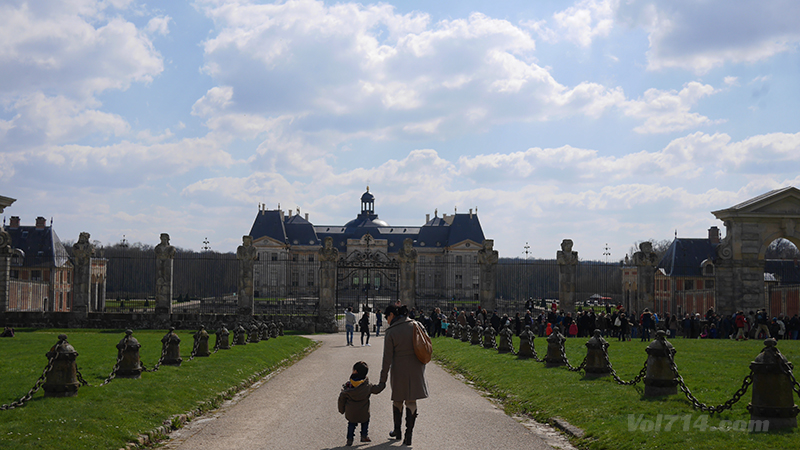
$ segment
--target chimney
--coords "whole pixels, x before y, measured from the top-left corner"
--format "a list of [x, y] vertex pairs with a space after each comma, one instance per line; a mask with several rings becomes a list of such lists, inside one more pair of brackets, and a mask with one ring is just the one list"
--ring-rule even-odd
[[20, 217], [18, 216], [12, 216], [10, 219], [9, 229], [18, 229], [20, 226]]
[[708, 238], [710, 243], [713, 244], [719, 244], [720, 242], [720, 231], [718, 227], [714, 226], [712, 226], [708, 231]]
[[469, 210], [469, 216], [471, 220], [473, 217], [473, 210], [471, 207]]
[[292, 210], [290, 209], [286, 210], [288, 211], [288, 218], [291, 219], [292, 215]]
[[45, 229], [46, 225], [46, 220], [45, 218], [40, 216], [36, 218], [36, 228], [37, 230], [41, 230]]
[[309, 213], [305, 213], [305, 220], [308, 221], [309, 221]]
[[428, 214], [430, 213], [426, 214], [426, 218], [425, 223], [431, 222], [430, 221], [430, 214]]

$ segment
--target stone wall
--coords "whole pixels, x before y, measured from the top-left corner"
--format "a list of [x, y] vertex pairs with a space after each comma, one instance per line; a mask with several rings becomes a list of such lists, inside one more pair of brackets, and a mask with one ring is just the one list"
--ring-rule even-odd
[[313, 333], [319, 331], [329, 331], [322, 329], [318, 330], [318, 317], [300, 316], [256, 315], [243, 321], [241, 316], [233, 314], [174, 314], [167, 316], [148, 313], [90, 313], [86, 315], [78, 315], [60, 312], [5, 312], [0, 314], [0, 326], [10, 326], [16, 328], [84, 328], [107, 329], [167, 329], [171, 326], [181, 329], [196, 330], [203, 324], [207, 330], [217, 330], [223, 323], [230, 329], [238, 323], [249, 323], [253, 320], [282, 322], [286, 330], [296, 330], [306, 333]]

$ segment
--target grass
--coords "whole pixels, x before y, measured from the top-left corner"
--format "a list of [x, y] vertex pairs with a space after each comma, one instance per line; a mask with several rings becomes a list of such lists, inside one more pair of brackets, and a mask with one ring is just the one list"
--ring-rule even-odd
[[[0, 404], [6, 404], [18, 399], [28, 391], [41, 374], [47, 361], [44, 355], [57, 341], [57, 336], [63, 332], [79, 354], [77, 361], [78, 368], [91, 386], [81, 387], [77, 396], [70, 398], [45, 398], [42, 389], [22, 408], [0, 412], [0, 449], [117, 449], [137, 439], [139, 434], [155, 429], [172, 416], [196, 409], [216, 407], [220, 400], [219, 394], [266, 370], [274, 370], [303, 355], [313, 343], [300, 336], [287, 336], [220, 351], [212, 356], [188, 361], [192, 341], [192, 331], [180, 331], [183, 362], [181, 367], [163, 366], [156, 373], [143, 373], [141, 379], [116, 379], [104, 387], [98, 387], [109, 374], [116, 360], [116, 345], [124, 335], [123, 330], [20, 330], [14, 339], [0, 339]], [[136, 330], [133, 335], [142, 345], [139, 356], [146, 367], [152, 368], [160, 356], [161, 340], [166, 330]]]
[[[643, 397], [643, 382], [634, 387], [617, 385], [611, 377], [591, 380], [562, 368], [549, 368], [532, 360], [520, 360], [509, 354], [502, 354], [450, 338], [439, 337], [434, 340], [434, 358], [450, 370], [461, 374], [501, 402], [507, 413], [528, 415], [543, 423], [558, 415], [586, 432], [584, 438], [572, 438], [573, 443], [581, 448], [621, 450], [667, 448], [715, 449], [746, 448], [773, 449], [796, 448], [800, 432], [796, 429], [763, 433], [713, 430], [710, 428], [733, 424], [738, 420], [749, 421], [750, 417], [746, 407], [752, 397], [752, 387], [733, 408], [718, 415], [709, 415], [694, 409], [679, 389], [677, 395], [654, 398]], [[677, 338], [671, 341], [677, 351], [675, 358], [676, 364], [688, 387], [699, 400], [710, 405], [717, 405], [731, 398], [749, 372], [749, 364], [763, 348], [762, 341], [690, 340]], [[627, 381], [638, 373], [647, 357], [645, 349], [649, 342], [609, 340], [609, 359], [620, 377]], [[586, 355], [585, 339], [567, 339], [566, 354], [571, 363], [577, 367]], [[779, 341], [778, 349], [791, 361], [800, 362], [800, 341]], [[666, 431], [664, 421], [660, 430], [654, 430], [643, 421], [656, 421], [660, 415], [680, 416], [670, 431]], [[546, 342], [540, 337], [534, 342], [541, 358], [546, 352]], [[515, 337], [515, 349], [520, 342]]]

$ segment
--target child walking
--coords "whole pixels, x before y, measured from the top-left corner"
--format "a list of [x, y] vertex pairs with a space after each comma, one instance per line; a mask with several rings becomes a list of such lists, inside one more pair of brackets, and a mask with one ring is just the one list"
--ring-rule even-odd
[[354, 364], [350, 380], [344, 384], [340, 393], [338, 400], [338, 409], [341, 414], [345, 414], [348, 426], [346, 446], [352, 446], [357, 425], [361, 423], [361, 442], [372, 442], [368, 435], [368, 431], [370, 416], [370, 402], [369, 398], [371, 394], [378, 394], [382, 390], [376, 385], [370, 384], [367, 375], [369, 369], [367, 363], [362, 360]]

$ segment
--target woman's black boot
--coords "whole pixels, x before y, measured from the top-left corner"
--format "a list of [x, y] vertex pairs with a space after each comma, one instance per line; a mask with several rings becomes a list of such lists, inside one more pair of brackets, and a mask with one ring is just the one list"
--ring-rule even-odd
[[402, 421], [402, 409], [393, 406], [394, 430], [389, 433], [390, 438], [398, 440], [402, 439], [401, 431]]
[[418, 413], [416, 411], [413, 415], [410, 410], [411, 409], [406, 408], [406, 425], [405, 438], [403, 442], [404, 445], [412, 445], [412, 438], [413, 430]]

